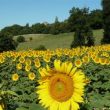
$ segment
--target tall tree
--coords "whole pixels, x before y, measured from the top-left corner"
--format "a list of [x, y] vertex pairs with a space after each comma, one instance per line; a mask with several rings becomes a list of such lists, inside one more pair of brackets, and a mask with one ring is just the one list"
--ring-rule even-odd
[[73, 7], [70, 11], [70, 18], [69, 16], [68, 21], [70, 29], [71, 32], [75, 31], [82, 26], [84, 26], [85, 23], [88, 18], [88, 13], [89, 9], [87, 8], [80, 9], [78, 8]]
[[[94, 45], [94, 41], [93, 38], [94, 40], [93, 36], [92, 31], [90, 27], [88, 16], [89, 12], [88, 14], [88, 10], [87, 8], [81, 9], [77, 8], [73, 8], [70, 12], [73, 14], [69, 16], [71, 17], [69, 18], [70, 22], [69, 20], [71, 26], [71, 23], [74, 27], [71, 29], [75, 30], [74, 40], [73, 41], [71, 45], [71, 48], [79, 46], [83, 46], [85, 45], [89, 46]], [[89, 41], [92, 40], [92, 42]]]
[[102, 10], [98, 9], [94, 10], [89, 13], [89, 17], [90, 21], [89, 20], [91, 28], [94, 29], [102, 29], [103, 27], [103, 17]]
[[58, 16], [57, 18], [56, 16], [55, 21], [51, 26], [51, 28], [50, 33], [55, 35], [60, 33], [60, 23], [58, 19]]
[[106, 44], [110, 43], [110, 0], [102, 0], [103, 12], [104, 28], [104, 36], [102, 40], [102, 43], [106, 43]]

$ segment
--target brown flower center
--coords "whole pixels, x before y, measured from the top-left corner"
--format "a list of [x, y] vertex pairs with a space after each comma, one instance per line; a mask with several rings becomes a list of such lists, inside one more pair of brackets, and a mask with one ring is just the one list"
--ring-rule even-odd
[[49, 89], [51, 97], [60, 102], [63, 102], [69, 99], [69, 97], [70, 99], [73, 93], [73, 82], [71, 77], [66, 75], [62, 73], [58, 74], [60, 73], [56, 73], [56, 75], [55, 73], [51, 79], [50, 78]]

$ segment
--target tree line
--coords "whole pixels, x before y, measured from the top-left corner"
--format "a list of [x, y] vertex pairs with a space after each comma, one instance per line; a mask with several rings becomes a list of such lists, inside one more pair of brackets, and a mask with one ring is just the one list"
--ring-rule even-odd
[[0, 33], [11, 36], [21, 35], [26, 34], [55, 34], [64, 33], [73, 32], [77, 29], [79, 25], [82, 25], [82, 23], [78, 24], [79, 22], [79, 17], [81, 20], [86, 13], [86, 19], [88, 23], [92, 29], [102, 29], [103, 27], [103, 23], [102, 10], [98, 9], [97, 10], [89, 11], [89, 9], [88, 8], [84, 8], [82, 9], [73, 7], [69, 12], [70, 15], [69, 16], [67, 19], [61, 22], [58, 19], [58, 17], [55, 18], [55, 22], [54, 23], [50, 23], [50, 24], [46, 22], [42, 23], [38, 23], [34, 24], [31, 26], [30, 27], [28, 23], [24, 26], [20, 26], [22, 25], [15, 24], [11, 26], [6, 27], [1, 30]]

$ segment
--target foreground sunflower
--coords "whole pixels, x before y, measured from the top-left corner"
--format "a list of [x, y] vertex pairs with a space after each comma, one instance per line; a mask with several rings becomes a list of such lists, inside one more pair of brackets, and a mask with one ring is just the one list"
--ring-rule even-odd
[[82, 103], [83, 101], [82, 95], [83, 97], [84, 95], [84, 87], [86, 84], [85, 78], [86, 79], [84, 74], [81, 70], [77, 70], [76, 66], [75, 68], [74, 68], [72, 63], [68, 62], [64, 62], [63, 64], [60, 60], [55, 60], [54, 63], [54, 67], [53, 69], [47, 68], [41, 68], [39, 72], [40, 72], [42, 78], [41, 78], [39, 82], [39, 86], [37, 88], [37, 93], [39, 97], [40, 101], [39, 103], [41, 103], [44, 107], [49, 109], [50, 110], [78, 110], [79, 108], [79, 103]]

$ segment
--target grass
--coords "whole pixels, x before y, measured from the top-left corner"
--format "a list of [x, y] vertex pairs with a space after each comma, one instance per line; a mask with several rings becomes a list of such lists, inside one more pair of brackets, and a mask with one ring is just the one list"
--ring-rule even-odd
[[[47, 48], [53, 50], [51, 49], [60, 48], [70, 48], [71, 43], [73, 40], [74, 33], [65, 33], [57, 35], [45, 34], [34, 34], [22, 35], [25, 37], [26, 41], [27, 42], [21, 43], [19, 44], [17, 48], [17, 50], [26, 50], [31, 48], [34, 49], [38, 47], [39, 45], [43, 45]], [[94, 30], [93, 32], [95, 39], [95, 43], [96, 45], [100, 45], [100, 42], [103, 36], [103, 31], [102, 29], [100, 30]], [[29, 38], [32, 37], [32, 41], [29, 41]], [[17, 36], [16, 35], [14, 39], [16, 39]]]

